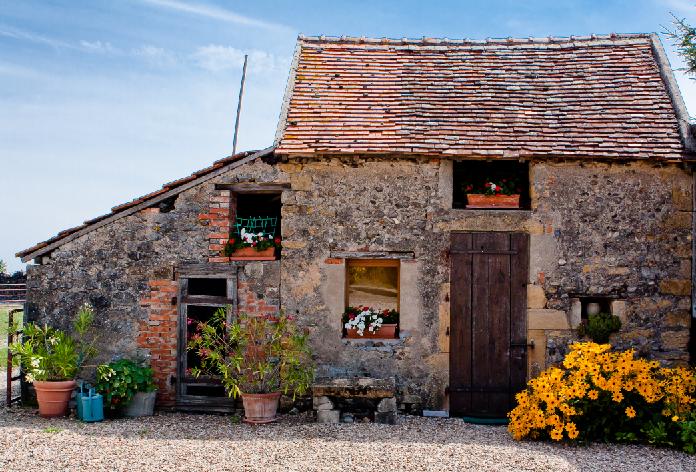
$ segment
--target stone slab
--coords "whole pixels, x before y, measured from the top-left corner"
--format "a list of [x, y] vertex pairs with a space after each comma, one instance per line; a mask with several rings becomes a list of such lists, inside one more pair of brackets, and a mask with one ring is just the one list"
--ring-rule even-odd
[[318, 410], [317, 413], [317, 422], [320, 423], [332, 424], [336, 424], [340, 423], [340, 410]]
[[547, 309], [530, 309], [528, 312], [528, 329], [557, 330], [565, 330], [570, 328], [565, 312], [559, 310]]
[[394, 378], [385, 379], [381, 379], [362, 377], [355, 377], [353, 378], [333, 379], [318, 381], [312, 386], [312, 392], [314, 397], [323, 396], [345, 398], [389, 398], [395, 396], [396, 386]]

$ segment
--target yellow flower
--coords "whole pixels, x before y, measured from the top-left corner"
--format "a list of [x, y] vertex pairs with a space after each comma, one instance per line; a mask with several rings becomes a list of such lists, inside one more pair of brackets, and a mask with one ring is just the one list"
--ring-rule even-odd
[[561, 426], [560, 429], [556, 427], [551, 431], [550, 436], [553, 440], [559, 441], [562, 439], [563, 435], [563, 429]]
[[679, 417], [678, 415], [674, 415], [672, 418], [672, 421], [675, 422], [679, 421]]
[[596, 400], [598, 397], [598, 391], [593, 389], [588, 392], [588, 398], [592, 400]]
[[632, 407], [627, 407], [625, 410], [626, 415], [630, 418], [634, 418], [636, 416], [636, 412], [634, 408]]
[[569, 439], [573, 439], [577, 438], [579, 433], [575, 424], [571, 422], [570, 422], [566, 424], [565, 428], [568, 434]]

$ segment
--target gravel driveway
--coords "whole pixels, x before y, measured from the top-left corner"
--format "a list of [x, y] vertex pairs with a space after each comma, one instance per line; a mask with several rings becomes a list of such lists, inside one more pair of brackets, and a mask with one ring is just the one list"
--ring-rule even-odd
[[230, 417], [165, 413], [150, 418], [114, 420], [96, 424], [86, 424], [67, 419], [47, 420], [39, 418], [32, 410], [0, 409], [0, 471], [60, 470], [169, 471], [190, 470], [281, 471], [354, 470], [359, 471], [444, 470], [501, 471], [521, 470], [548, 471], [610, 470], [615, 471], [696, 471], [696, 458], [674, 451], [646, 447], [596, 445], [589, 447], [573, 447], [511, 440], [504, 427], [474, 426], [455, 419], [432, 419], [403, 416], [397, 426], [365, 424], [319, 425], [302, 416], [285, 416], [277, 424], [262, 426], [233, 424]]

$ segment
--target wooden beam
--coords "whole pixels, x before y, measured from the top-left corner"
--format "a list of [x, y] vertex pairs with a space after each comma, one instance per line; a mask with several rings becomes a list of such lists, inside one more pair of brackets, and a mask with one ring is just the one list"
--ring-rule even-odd
[[414, 252], [410, 251], [399, 252], [395, 251], [330, 251], [330, 258], [345, 259], [414, 259], [415, 257]]
[[64, 244], [110, 223], [119, 219], [133, 214], [200, 184], [219, 176], [230, 170], [250, 162], [273, 152], [274, 147], [272, 146], [252, 154], [242, 159], [229, 164], [180, 186], [143, 202], [135, 206], [119, 212], [86, 227], [54, 242], [25, 255], [21, 258], [22, 262], [26, 262], [39, 256], [48, 253]]
[[218, 190], [229, 190], [238, 193], [278, 193], [291, 188], [290, 183], [280, 183], [248, 182], [238, 182], [240, 183], [224, 184], [216, 184], [215, 187]]

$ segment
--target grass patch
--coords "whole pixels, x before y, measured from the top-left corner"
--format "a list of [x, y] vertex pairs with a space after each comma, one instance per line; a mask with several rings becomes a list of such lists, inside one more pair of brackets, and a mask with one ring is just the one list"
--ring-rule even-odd
[[46, 433], [57, 433], [62, 431], [62, 429], [61, 428], [53, 427], [47, 427], [42, 430], [42, 431]]

